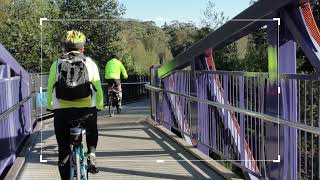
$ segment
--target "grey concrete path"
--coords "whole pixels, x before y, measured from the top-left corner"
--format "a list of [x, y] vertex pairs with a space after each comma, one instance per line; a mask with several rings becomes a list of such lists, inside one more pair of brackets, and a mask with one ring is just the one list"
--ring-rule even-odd
[[[117, 179], [121, 180], [130, 179], [179, 179], [183, 180], [194, 179], [223, 179], [222, 177], [202, 163], [188, 160], [195, 160], [195, 158], [143, 120], [149, 115], [149, 102], [145, 100], [139, 102], [126, 105], [121, 114], [111, 118], [104, 112], [100, 113], [98, 118], [99, 136], [99, 141], [96, 155], [100, 173], [93, 175], [89, 174], [89, 179]], [[53, 129], [52, 119], [44, 122], [42, 130], [42, 149], [43, 159], [48, 161], [40, 164], [39, 159], [41, 152], [40, 133], [37, 134], [36, 143], [26, 159], [26, 163], [19, 176], [19, 179], [27, 180], [42, 179], [40, 180], [51, 179], [59, 179], [57, 164], [57, 147]]]

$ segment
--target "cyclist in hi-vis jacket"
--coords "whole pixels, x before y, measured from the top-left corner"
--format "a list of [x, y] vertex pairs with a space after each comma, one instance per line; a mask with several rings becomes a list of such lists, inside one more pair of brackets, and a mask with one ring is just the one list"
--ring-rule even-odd
[[95, 162], [95, 153], [98, 140], [97, 117], [97, 110], [103, 110], [103, 93], [98, 68], [94, 61], [90, 58], [83, 55], [86, 38], [83, 33], [76, 31], [68, 31], [64, 38], [64, 47], [66, 52], [51, 65], [48, 83], [48, 109], [54, 111], [54, 127], [58, 145], [59, 159], [58, 163], [60, 175], [62, 179], [69, 179], [69, 161], [67, 158], [71, 150], [70, 145], [69, 122], [75, 120], [84, 119], [85, 123], [84, 127], [86, 131], [86, 138], [88, 153], [88, 171], [92, 173], [98, 173]]
[[122, 93], [121, 84], [121, 74], [122, 74], [124, 79], [128, 79], [128, 75], [124, 66], [120, 60], [119, 61], [119, 57], [117, 53], [112, 53], [110, 58], [105, 67], [105, 78], [108, 85], [108, 89], [112, 87], [114, 84], [114, 86], [119, 93], [119, 99], [120, 97], [119, 105], [120, 110], [121, 108]]

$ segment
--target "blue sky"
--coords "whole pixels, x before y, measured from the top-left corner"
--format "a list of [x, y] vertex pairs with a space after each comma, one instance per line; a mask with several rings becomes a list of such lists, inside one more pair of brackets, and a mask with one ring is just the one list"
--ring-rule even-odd
[[[185, 22], [192, 21], [198, 24], [201, 20], [203, 16], [203, 11], [205, 10], [208, 0], [119, 0], [126, 8], [126, 13], [123, 17], [144, 20], [148, 20], [155, 21], [158, 25], [162, 25], [165, 21], [169, 22], [173, 20], [177, 20]], [[230, 19], [242, 11], [246, 9], [249, 5], [250, 0], [214, 0], [216, 7], [217, 11], [223, 11]]]

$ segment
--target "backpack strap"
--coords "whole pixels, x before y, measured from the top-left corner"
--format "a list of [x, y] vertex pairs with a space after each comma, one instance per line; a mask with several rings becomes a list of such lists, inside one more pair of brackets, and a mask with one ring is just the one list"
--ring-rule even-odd
[[97, 92], [97, 90], [92, 82], [89, 83], [91, 84], [94, 91]]

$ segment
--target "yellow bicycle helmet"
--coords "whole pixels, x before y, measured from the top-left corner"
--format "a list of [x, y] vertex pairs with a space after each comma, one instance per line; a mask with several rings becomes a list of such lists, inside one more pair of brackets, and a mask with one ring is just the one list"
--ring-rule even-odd
[[65, 47], [65, 48], [67, 51], [78, 50], [82, 48], [86, 42], [86, 38], [84, 34], [83, 33], [79, 31], [71, 30], [66, 33], [64, 41]]

